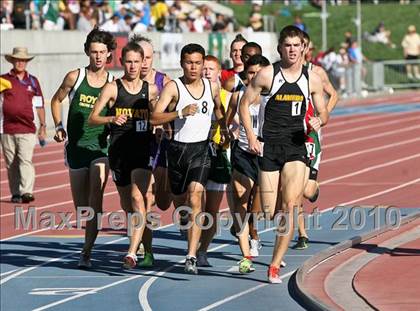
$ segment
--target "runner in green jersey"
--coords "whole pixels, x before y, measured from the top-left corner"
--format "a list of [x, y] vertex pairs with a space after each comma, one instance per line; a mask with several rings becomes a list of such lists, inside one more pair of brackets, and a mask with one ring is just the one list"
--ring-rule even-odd
[[[75, 209], [90, 207], [86, 216], [91, 219], [86, 222], [85, 243], [78, 263], [79, 268], [91, 268], [91, 251], [98, 233], [98, 213], [102, 212], [103, 195], [108, 176], [109, 168], [107, 153], [108, 146], [107, 139], [107, 130], [105, 126], [95, 127], [89, 127], [87, 120], [105, 84], [113, 80], [112, 76], [106, 71], [105, 66], [112, 58], [112, 52], [116, 47], [115, 38], [109, 33], [95, 28], [88, 35], [84, 47], [85, 52], [89, 59], [89, 64], [86, 68], [82, 68], [71, 71], [66, 75], [61, 85], [53, 97], [51, 103], [52, 114], [56, 127], [56, 134], [54, 138], [59, 143], [64, 142], [67, 138], [65, 150], [66, 156], [66, 164], [69, 168], [70, 182]], [[70, 104], [67, 122], [67, 133], [62, 124], [61, 103], [69, 95]]]

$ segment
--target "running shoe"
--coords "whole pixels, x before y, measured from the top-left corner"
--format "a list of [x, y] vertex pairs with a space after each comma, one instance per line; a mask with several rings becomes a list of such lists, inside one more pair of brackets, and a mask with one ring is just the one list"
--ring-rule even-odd
[[137, 256], [133, 254], [128, 254], [124, 257], [123, 262], [123, 268], [126, 269], [132, 269], [136, 267], [137, 265]]
[[197, 260], [195, 257], [187, 256], [185, 262], [185, 272], [186, 272], [190, 274], [198, 274], [197, 264]]
[[270, 265], [267, 272], [268, 280], [269, 283], [276, 284], [282, 283], [282, 281], [279, 275], [279, 273], [280, 269], [276, 267]]
[[300, 237], [299, 236], [297, 243], [291, 248], [299, 250], [303, 250], [308, 248], [308, 245], [309, 241], [307, 237], [302, 237], [304, 236]]
[[212, 265], [208, 262], [207, 253], [205, 252], [198, 252], [197, 261], [197, 266], [202, 267], [211, 267]]
[[320, 188], [318, 184], [317, 187], [315, 194], [310, 198], [308, 200], [312, 203], [316, 202], [318, 198], [320, 193]]
[[11, 202], [14, 203], [22, 203], [22, 199], [20, 195], [12, 195]]
[[280, 266], [281, 267], [286, 267], [287, 264], [285, 264], [287, 263], [282, 260]]
[[79, 259], [78, 266], [79, 269], [90, 269], [92, 266], [91, 261], [91, 257], [90, 253], [84, 252], [82, 252]]
[[259, 255], [259, 249], [261, 248], [261, 244], [259, 240], [250, 239], [250, 255], [253, 257], [258, 257]]
[[22, 203], [29, 203], [35, 200], [34, 196], [32, 196], [34, 195], [30, 193], [26, 193], [21, 196]]
[[154, 266], [154, 258], [152, 253], [145, 253], [144, 256], [143, 260], [139, 263], [139, 267], [144, 268], [150, 268]]
[[254, 268], [251, 260], [247, 258], [243, 258], [239, 263], [239, 271], [241, 274], [245, 274], [250, 273], [255, 271], [255, 268]]

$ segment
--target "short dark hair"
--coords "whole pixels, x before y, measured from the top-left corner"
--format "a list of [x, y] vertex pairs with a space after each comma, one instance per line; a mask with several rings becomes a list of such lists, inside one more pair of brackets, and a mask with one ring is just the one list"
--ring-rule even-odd
[[286, 38], [289, 37], [299, 37], [302, 42], [303, 40], [303, 31], [301, 30], [297, 27], [293, 25], [289, 25], [287, 26], [286, 26], [281, 30], [279, 38], [279, 45], [283, 44]]
[[136, 52], [140, 54], [143, 59], [144, 57], [144, 52], [141, 46], [136, 43], [132, 42], [130, 42], [125, 46], [123, 48], [121, 54], [121, 58], [124, 59], [125, 59], [126, 54], [130, 51], [132, 51]]
[[185, 54], [189, 54], [198, 53], [202, 55], [202, 56], [204, 60], [205, 55], [205, 51], [203, 47], [201, 45], [193, 43], [192, 43], [184, 46], [181, 51], [181, 61], [183, 61]]
[[257, 54], [262, 54], [262, 49], [260, 45], [258, 43], [254, 42], [248, 42], [242, 47], [241, 51], [243, 55], [245, 53], [243, 53], [245, 49], [249, 49], [251, 48], [256, 49], [258, 50]]
[[266, 67], [270, 65], [270, 62], [267, 58], [260, 54], [255, 54], [248, 59], [245, 64], [244, 69], [247, 70], [249, 66], [258, 65], [259, 65], [262, 67]]
[[233, 44], [237, 43], [238, 42], [242, 42], [247, 43], [248, 41], [244, 38], [242, 34], [237, 34], [234, 40], [231, 42], [230, 49], [232, 49]]
[[[96, 25], [93, 30], [88, 34], [86, 40], [84, 44], [84, 50], [87, 56], [89, 53], [89, 51], [91, 43], [101, 43], [106, 45], [109, 53], [115, 50], [117, 46], [115, 39], [111, 33], [106, 31], [100, 30]], [[112, 60], [112, 54], [107, 58], [107, 63], [110, 63]]]

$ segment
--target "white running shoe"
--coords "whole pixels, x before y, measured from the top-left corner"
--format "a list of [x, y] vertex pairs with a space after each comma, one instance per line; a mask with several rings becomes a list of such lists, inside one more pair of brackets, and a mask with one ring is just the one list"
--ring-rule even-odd
[[259, 240], [250, 239], [250, 255], [253, 257], [258, 257], [259, 255], [260, 244]]

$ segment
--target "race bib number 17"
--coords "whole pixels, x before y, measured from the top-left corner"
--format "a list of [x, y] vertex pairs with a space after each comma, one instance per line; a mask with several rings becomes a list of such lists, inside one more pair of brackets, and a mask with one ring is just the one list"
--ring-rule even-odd
[[137, 121], [136, 122], [136, 132], [144, 132], [148, 130], [148, 121], [146, 120], [139, 120]]

